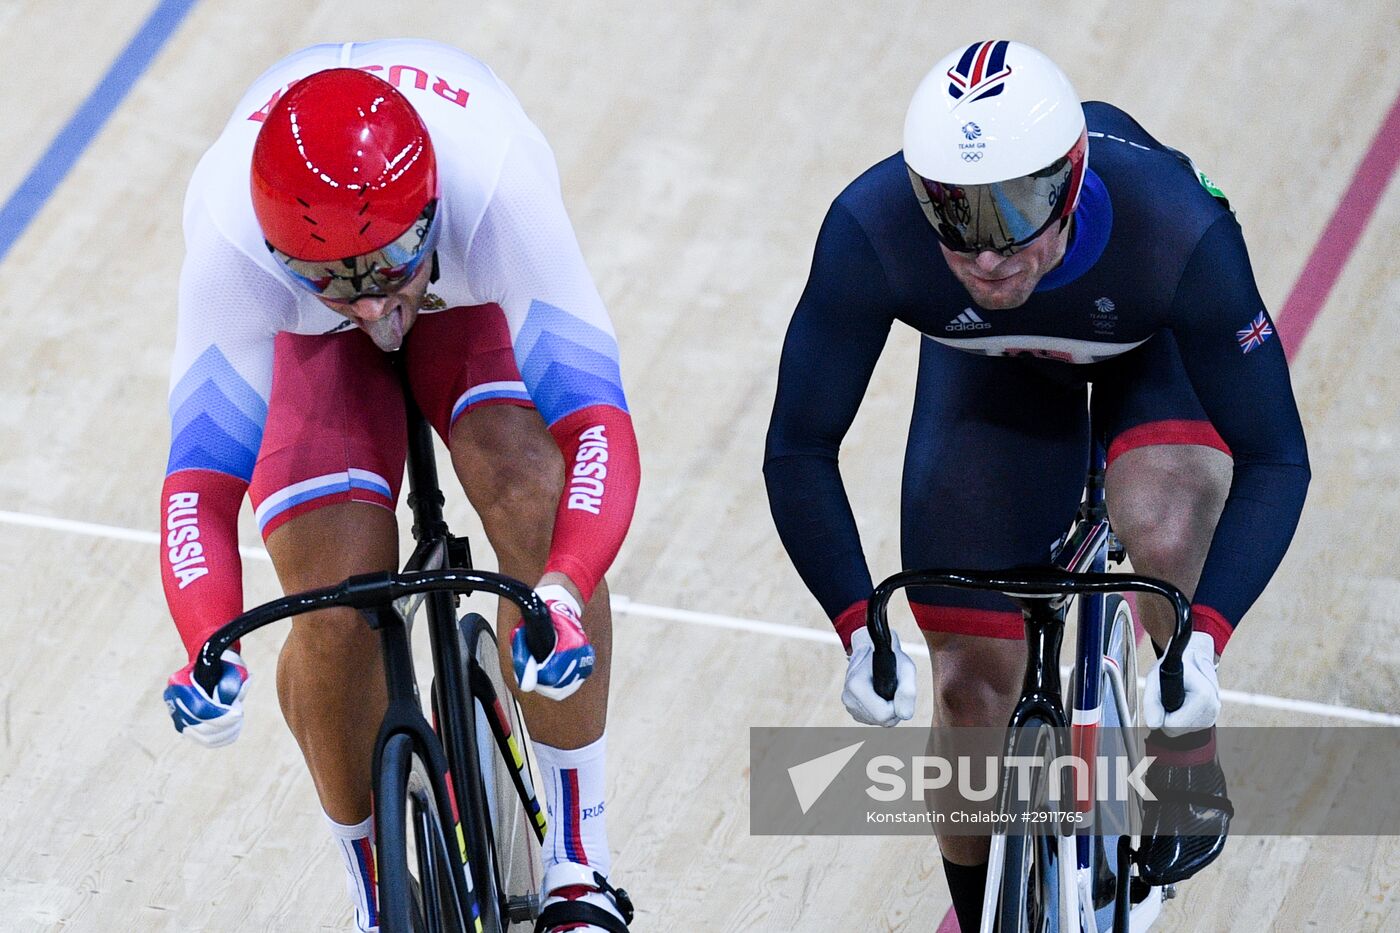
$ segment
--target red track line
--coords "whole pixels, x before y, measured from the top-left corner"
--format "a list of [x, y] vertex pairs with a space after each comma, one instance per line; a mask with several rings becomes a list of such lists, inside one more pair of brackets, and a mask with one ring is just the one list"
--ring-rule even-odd
[[1400, 94], [1398, 94], [1301, 272], [1277, 317], [1276, 324], [1287, 358], [1293, 359], [1353, 252], [1400, 161]]

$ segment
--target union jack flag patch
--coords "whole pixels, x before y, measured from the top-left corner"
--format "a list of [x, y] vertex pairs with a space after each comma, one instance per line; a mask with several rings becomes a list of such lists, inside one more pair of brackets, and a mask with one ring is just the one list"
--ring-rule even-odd
[[1236, 336], [1243, 353], [1247, 354], [1264, 343], [1273, 335], [1274, 331], [1272, 324], [1268, 320], [1264, 311], [1260, 311], [1248, 327], [1236, 331]]

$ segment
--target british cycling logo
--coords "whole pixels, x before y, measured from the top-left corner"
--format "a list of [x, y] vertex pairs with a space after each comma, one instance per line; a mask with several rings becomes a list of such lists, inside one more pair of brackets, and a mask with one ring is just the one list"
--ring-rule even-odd
[[1112, 333], [1118, 320], [1115, 303], [1109, 297], [1100, 297], [1094, 301], [1093, 309], [1090, 313], [1090, 319], [1095, 332], [1099, 334], [1107, 334]]
[[994, 40], [974, 44], [965, 49], [957, 65], [946, 73], [950, 81], [947, 91], [951, 98], [959, 103], [980, 100], [1000, 95], [1004, 91], [1005, 83], [1012, 73], [1012, 69], [1004, 64], [1009, 45], [1009, 40]]

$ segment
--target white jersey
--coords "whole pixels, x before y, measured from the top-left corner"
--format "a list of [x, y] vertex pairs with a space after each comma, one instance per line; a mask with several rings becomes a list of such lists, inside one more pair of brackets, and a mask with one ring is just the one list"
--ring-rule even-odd
[[[187, 252], [180, 279], [178, 335], [171, 380], [172, 447], [167, 471], [209, 469], [249, 480], [256, 457], [271, 388], [274, 337], [277, 333], [324, 334], [354, 326], [288, 279], [266, 246], [252, 207], [249, 179], [253, 147], [268, 110], [293, 82], [314, 72], [335, 67], [361, 68], [395, 85], [421, 115], [434, 144], [440, 185], [438, 258], [440, 277], [428, 287], [444, 308], [497, 302], [504, 310], [524, 384], [518, 390], [532, 398], [549, 425], [589, 404], [609, 404], [626, 411], [612, 326], [582, 258], [562, 202], [556, 165], [549, 145], [502, 81], [485, 65], [455, 48], [425, 40], [410, 39], [314, 46], [291, 55], [264, 73], [245, 94], [218, 139], [199, 162], [187, 191], [183, 218]], [[581, 380], [559, 375], [570, 371], [592, 377]]]

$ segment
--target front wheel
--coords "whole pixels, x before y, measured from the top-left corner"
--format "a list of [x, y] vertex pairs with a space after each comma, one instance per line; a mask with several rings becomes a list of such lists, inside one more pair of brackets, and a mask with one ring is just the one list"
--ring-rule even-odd
[[1049, 762], [1057, 753], [1053, 727], [1042, 721], [1033, 721], [1021, 727], [1015, 739], [1014, 754], [1042, 759], [1047, 766], [1034, 768], [1029, 799], [1012, 802], [1018, 817], [1013, 823], [1022, 829], [1007, 834], [994, 929], [1001, 933], [1047, 933], [1057, 927], [1060, 895], [1057, 837], [1048, 826], [1033, 823], [1028, 814], [1050, 808], [1052, 797], [1046, 778], [1050, 771]]
[[538, 914], [543, 872], [540, 846], [546, 823], [535, 789], [530, 745], [521, 710], [504, 675], [499, 646], [491, 625], [481, 616], [472, 612], [458, 622], [464, 650], [464, 667], [468, 668], [477, 720], [476, 737], [486, 800], [490, 813], [494, 880], [502, 902], [500, 913], [506, 923], [532, 924]]
[[413, 738], [404, 732], [389, 737], [381, 754], [376, 785], [375, 810], [377, 845], [379, 920], [381, 933], [427, 933], [473, 930], [476, 917], [467, 880], [449, 842], [449, 828], [453, 825], [440, 785], [432, 779], [433, 771], [414, 747]]

